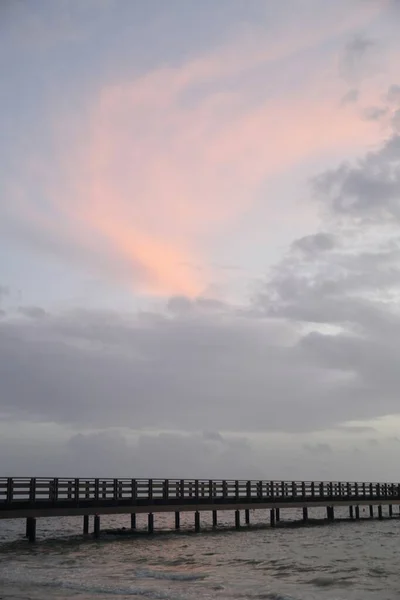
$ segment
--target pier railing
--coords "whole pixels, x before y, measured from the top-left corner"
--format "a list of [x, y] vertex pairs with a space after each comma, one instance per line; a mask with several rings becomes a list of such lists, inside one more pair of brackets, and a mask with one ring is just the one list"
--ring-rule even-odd
[[0, 511], [8, 509], [12, 505], [31, 505], [45, 503], [60, 504], [95, 503], [100, 505], [104, 503], [127, 504], [131, 505], [216, 503], [220, 504], [240, 502], [245, 503], [301, 502], [310, 503], [331, 500], [339, 501], [366, 500], [400, 500], [400, 483], [390, 483], [291, 481], [224, 480], [166, 479], [82, 479], [60, 478], [0, 478]]

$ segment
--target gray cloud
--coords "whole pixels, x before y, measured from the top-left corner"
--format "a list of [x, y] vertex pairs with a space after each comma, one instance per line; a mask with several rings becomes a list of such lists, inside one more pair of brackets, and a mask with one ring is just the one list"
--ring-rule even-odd
[[316, 234], [303, 237], [295, 241], [292, 245], [292, 249], [301, 251], [307, 254], [319, 252], [323, 252], [331, 250], [335, 247], [336, 241], [334, 235], [327, 233], [321, 232]]
[[345, 79], [352, 80], [357, 80], [368, 74], [371, 69], [371, 57], [372, 51], [376, 50], [377, 46], [375, 41], [363, 36], [357, 36], [348, 42], [345, 47], [340, 62], [340, 72]]
[[370, 107], [364, 110], [364, 118], [369, 121], [379, 121], [385, 117], [388, 113], [388, 108], [386, 107], [381, 107], [373, 106], [375, 107]]
[[394, 84], [389, 87], [386, 97], [387, 102], [393, 104], [400, 104], [400, 85], [396, 85]]
[[47, 313], [46, 312], [43, 308], [35, 306], [21, 306], [18, 308], [18, 312], [23, 315], [29, 318], [36, 319], [40, 319], [46, 317]]
[[332, 453], [332, 449], [330, 445], [326, 443], [318, 443], [313, 445], [311, 444], [304, 444], [303, 449], [312, 454], [330, 454]]
[[322, 201], [332, 212], [367, 220], [374, 220], [377, 225], [392, 219], [398, 220], [400, 216], [400, 135], [393, 135], [379, 150], [369, 153], [355, 165], [343, 165], [336, 169], [331, 170], [316, 178], [314, 186]]
[[360, 95], [359, 90], [355, 89], [350, 89], [343, 97], [341, 100], [341, 104], [344, 106], [350, 104], [356, 103], [358, 100]]

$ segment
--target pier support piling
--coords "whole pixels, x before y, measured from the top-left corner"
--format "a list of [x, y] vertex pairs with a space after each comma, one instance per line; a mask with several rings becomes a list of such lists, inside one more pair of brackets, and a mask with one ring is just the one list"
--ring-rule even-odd
[[308, 521], [308, 507], [303, 507], [303, 523], [309, 522]]
[[176, 511], [175, 514], [175, 529], [178, 530], [180, 529], [180, 512]]
[[270, 525], [271, 527], [275, 527], [276, 523], [276, 520], [275, 509], [271, 509], [270, 512]]
[[382, 506], [383, 505], [378, 505], [378, 516], [379, 520], [382, 520], [383, 519]]
[[374, 516], [374, 509], [373, 505], [370, 505], [369, 508], [369, 515], [372, 520]]
[[236, 529], [240, 529], [240, 512], [241, 511], [237, 510], [235, 512], [235, 527]]
[[280, 509], [278, 508], [275, 509], [275, 514], [277, 524], [279, 521], [280, 523]]
[[28, 519], [27, 517], [26, 528], [26, 535], [30, 543], [34, 543], [36, 540], [36, 518], [30, 517]]
[[389, 505], [389, 517], [392, 518], [393, 518], [393, 506], [391, 505]]
[[218, 515], [216, 510], [213, 510], [212, 513], [212, 522], [213, 528], [216, 528], [218, 524]]
[[95, 515], [94, 520], [94, 536], [95, 538], [99, 538], [100, 536], [100, 517], [99, 515]]
[[136, 513], [131, 513], [131, 530], [136, 530]]
[[327, 509], [327, 517], [328, 521], [333, 522], [334, 520], [334, 507], [332, 506], [328, 506]]
[[349, 516], [352, 521], [354, 518], [354, 509], [352, 505], [350, 505], [349, 508]]
[[89, 534], [89, 515], [84, 515], [83, 520], [83, 534], [85, 535]]
[[200, 532], [200, 513], [201, 512], [197, 511], [195, 513], [195, 532], [198, 533]]
[[154, 532], [154, 515], [153, 513], [149, 513], [148, 516], [148, 532], [149, 534], [153, 534]]
[[250, 511], [251, 510], [247, 509], [245, 511], [245, 521], [246, 525], [249, 525], [250, 523]]
[[360, 518], [360, 509], [358, 505], [355, 508], [355, 516], [356, 520], [359, 520]]

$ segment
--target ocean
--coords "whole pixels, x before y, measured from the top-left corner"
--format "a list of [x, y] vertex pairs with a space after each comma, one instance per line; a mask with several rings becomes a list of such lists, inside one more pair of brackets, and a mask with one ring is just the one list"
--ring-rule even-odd
[[[193, 514], [182, 514], [180, 532], [169, 531], [173, 528], [173, 515], [155, 515], [156, 532], [152, 537], [145, 534], [146, 516], [138, 516], [138, 533], [113, 533], [109, 531], [129, 527], [129, 515], [101, 517], [102, 535], [100, 539], [82, 535], [82, 518], [66, 518], [40, 519], [37, 523], [38, 542], [31, 546], [24, 538], [25, 521], [0, 521], [0, 600], [64, 600], [74, 598], [81, 600], [120, 599], [203, 600], [400, 600], [400, 573], [398, 559], [400, 544], [400, 522], [397, 518], [380, 521], [367, 519], [367, 511], [361, 510], [362, 521], [338, 520], [332, 524], [311, 521], [308, 526], [298, 526], [289, 520], [300, 519], [300, 512], [293, 510], [281, 511], [282, 526], [274, 529], [268, 526], [269, 511], [259, 510], [251, 513], [252, 526], [244, 526], [240, 531], [234, 530], [234, 514], [219, 512], [219, 530], [212, 531], [210, 514], [202, 513], [202, 534], [193, 533]], [[322, 518], [324, 513], [315, 509], [310, 512], [310, 518]], [[338, 517], [348, 517], [348, 509], [335, 510]]]

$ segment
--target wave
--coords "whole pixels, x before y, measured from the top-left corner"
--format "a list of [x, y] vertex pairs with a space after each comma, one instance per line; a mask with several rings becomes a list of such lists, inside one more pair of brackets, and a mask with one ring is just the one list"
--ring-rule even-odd
[[150, 578], [153, 579], [160, 579], [174, 581], [183, 581], [188, 582], [202, 580], [206, 579], [208, 575], [204, 573], [199, 574], [191, 573], [182, 573], [172, 572], [157, 570], [151, 570], [145, 569], [143, 570], [137, 570], [135, 573], [136, 577], [140, 579]]
[[353, 584], [353, 579], [350, 577], [317, 577], [308, 581], [309, 584], [320, 588], [349, 586]]
[[32, 591], [36, 588], [61, 588], [80, 594], [98, 595], [144, 597], [153, 600], [185, 600], [174, 593], [173, 596], [165, 592], [134, 586], [125, 586], [117, 587], [100, 584], [83, 584], [60, 581], [61, 580], [45, 581], [31, 581], [27, 580], [23, 581], [12, 581], [11, 579], [8, 581], [3, 580], [2, 592], [6, 598], [7, 590], [5, 584], [9, 583], [10, 591], [15, 592], [17, 586], [22, 592], [27, 588]]

